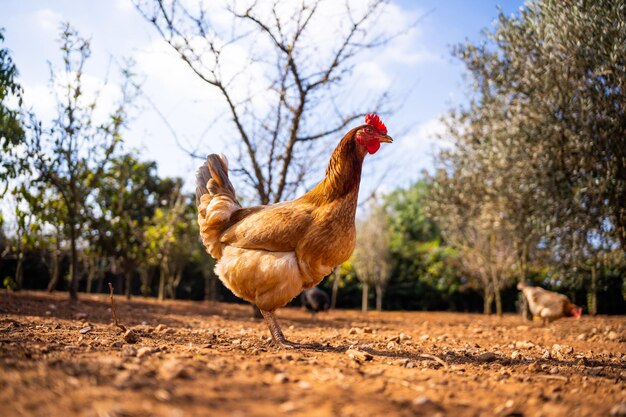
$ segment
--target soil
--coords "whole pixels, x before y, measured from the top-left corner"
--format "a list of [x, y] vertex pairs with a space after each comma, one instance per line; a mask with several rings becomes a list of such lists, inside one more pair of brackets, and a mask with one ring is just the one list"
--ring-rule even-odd
[[81, 301], [71, 304], [66, 294], [22, 293], [0, 293], [0, 416], [170, 416], [387, 416], [593, 416], [626, 415], [626, 319], [622, 317], [588, 317], [564, 319], [545, 326], [510, 315], [501, 318], [462, 313], [333, 311], [312, 316], [304, 310], [288, 307], [277, 312], [286, 336], [293, 341], [322, 344], [317, 348], [286, 350], [272, 346], [265, 322], [254, 318], [248, 305], [115, 298], [120, 320], [138, 340], [128, 344], [123, 331], [113, 325], [109, 296], [81, 294]]

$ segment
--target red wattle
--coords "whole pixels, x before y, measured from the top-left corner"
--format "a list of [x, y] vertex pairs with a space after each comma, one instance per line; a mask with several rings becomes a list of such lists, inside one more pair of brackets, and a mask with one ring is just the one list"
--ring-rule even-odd
[[370, 153], [368, 154], [373, 154], [377, 152], [379, 150], [380, 146], [380, 142], [374, 140], [372, 141], [371, 141], [365, 145], [367, 150]]

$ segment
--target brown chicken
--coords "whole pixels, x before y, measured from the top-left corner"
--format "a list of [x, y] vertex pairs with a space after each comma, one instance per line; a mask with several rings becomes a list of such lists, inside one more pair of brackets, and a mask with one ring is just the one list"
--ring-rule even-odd
[[582, 313], [582, 308], [570, 302], [569, 298], [563, 294], [558, 293], [546, 290], [542, 288], [530, 286], [523, 282], [520, 282], [517, 287], [523, 294], [528, 303], [529, 308], [534, 318], [538, 318], [542, 320], [545, 325], [548, 322], [553, 321], [566, 316], [572, 316], [578, 319]]
[[197, 171], [196, 201], [201, 238], [208, 251], [217, 261], [215, 272], [222, 282], [237, 296], [255, 304], [261, 311], [275, 343], [284, 347], [304, 346], [286, 340], [275, 318], [274, 310], [285, 305], [303, 290], [315, 286], [338, 265], [349, 258], [355, 246], [355, 214], [363, 160], [367, 154], [374, 154], [379, 148], [381, 142], [392, 143], [392, 138], [387, 135], [387, 129], [377, 115], [366, 115], [364, 124], [349, 131], [334, 150], [327, 168], [325, 178], [311, 190], [296, 200], [242, 209], [236, 197], [235, 191], [228, 177], [228, 162], [223, 155], [209, 155], [206, 162]]

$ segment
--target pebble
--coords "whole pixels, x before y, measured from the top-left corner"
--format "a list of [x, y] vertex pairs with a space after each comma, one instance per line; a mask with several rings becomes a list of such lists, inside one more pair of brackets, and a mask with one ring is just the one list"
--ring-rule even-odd
[[122, 355], [128, 357], [132, 357], [137, 356], [137, 349], [131, 346], [127, 346], [129, 347], [124, 348], [122, 352]]
[[493, 352], [486, 352], [476, 357], [476, 359], [480, 362], [484, 362], [484, 363], [496, 361], [497, 357]]
[[521, 357], [521, 353], [520, 352], [516, 350], [511, 353], [511, 359], [515, 360], [520, 358]]
[[611, 408], [610, 413], [611, 416], [626, 416], [626, 402], [624, 402], [616, 405]]
[[86, 334], [92, 331], [93, 328], [89, 326], [88, 326], [80, 329], [79, 332], [81, 334]]
[[290, 380], [289, 379], [286, 374], [283, 373], [279, 373], [274, 376], [274, 382], [277, 383], [286, 383]]
[[307, 390], [312, 388], [312, 384], [310, 382], [306, 381], [301, 381], [297, 383], [300, 389]]
[[170, 359], [161, 366], [159, 370], [159, 374], [163, 380], [172, 380], [178, 378], [189, 378], [190, 374], [186, 367], [179, 361], [174, 359]]
[[518, 349], [530, 349], [534, 347], [536, 345], [531, 342], [525, 341], [516, 341], [515, 344], [515, 348]]
[[549, 371], [550, 374], [554, 375], [559, 373], [559, 371], [558, 367], [552, 367]]
[[141, 358], [149, 355], [157, 351], [158, 349], [151, 347], [140, 347], [136, 352], [137, 357]]
[[132, 344], [136, 343], [141, 339], [138, 335], [134, 330], [130, 329], [126, 331], [124, 335], [124, 339], [127, 343]]
[[609, 340], [617, 340], [619, 336], [618, 337], [618, 333], [614, 331], [610, 331], [607, 336]]
[[433, 401], [427, 396], [420, 396], [413, 399], [412, 403], [417, 406], [423, 406], [433, 404]]
[[351, 359], [359, 361], [369, 361], [373, 359], [373, 355], [370, 354], [356, 349], [349, 349], [345, 352]]
[[155, 391], [154, 395], [157, 400], [165, 402], [170, 400], [171, 398], [171, 393], [165, 389], [159, 389]]

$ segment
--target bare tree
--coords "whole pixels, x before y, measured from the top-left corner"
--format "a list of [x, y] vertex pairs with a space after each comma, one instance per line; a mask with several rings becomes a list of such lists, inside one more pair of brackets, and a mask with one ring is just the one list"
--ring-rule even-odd
[[369, 216], [365, 219], [358, 222], [357, 229], [357, 239], [353, 262], [356, 273], [363, 286], [362, 299], [362, 311], [366, 312], [368, 308], [368, 294], [370, 285], [374, 286], [376, 294], [376, 310], [381, 312], [383, 294], [391, 272], [389, 227], [386, 213], [383, 206], [377, 206], [373, 204]]
[[[340, 132], [352, 122], [370, 111], [384, 112], [384, 107], [389, 101], [387, 92], [373, 99], [360, 88], [347, 95], [356, 56], [388, 42], [404, 30], [390, 35], [387, 28], [375, 25], [387, 6], [385, 0], [376, 0], [356, 6], [347, 2], [337, 11], [337, 3], [318, 0], [297, 3], [278, 0], [271, 2], [246, 2], [228, 1], [225, 6], [215, 2], [199, 2], [195, 7], [181, 0], [134, 0], [135, 6], [200, 79], [218, 92], [224, 101], [235, 130], [230, 136], [239, 148], [238, 163], [233, 171], [241, 177], [259, 203], [266, 204], [290, 198], [302, 187], [310, 170], [316, 168], [317, 144]], [[338, 25], [330, 25], [328, 20], [339, 15], [346, 17]]]
[[133, 80], [133, 74], [129, 69], [122, 70], [123, 81], [120, 90], [121, 97], [104, 123], [98, 123], [93, 116], [100, 103], [98, 95], [92, 98], [86, 98], [83, 69], [91, 53], [89, 41], [81, 37], [67, 22], [62, 27], [60, 36], [63, 65], [61, 70], [51, 69], [51, 86], [56, 99], [57, 115], [50, 128], [45, 128], [38, 121], [34, 120], [27, 136], [26, 144], [33, 170], [37, 176], [35, 182], [47, 188], [51, 194], [60, 196], [65, 210], [57, 212], [53, 223], [63, 224], [70, 248], [70, 280], [69, 293], [72, 300], [77, 300], [78, 284], [79, 251], [78, 243], [82, 236], [90, 199], [112, 154], [121, 141], [121, 135], [128, 119], [127, 111], [139, 88]]

